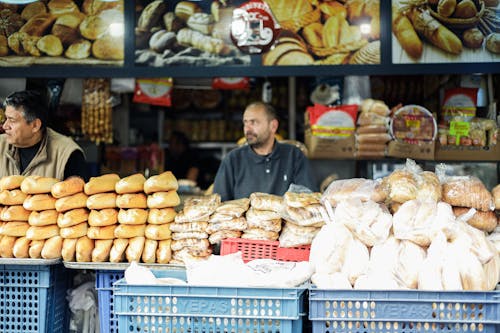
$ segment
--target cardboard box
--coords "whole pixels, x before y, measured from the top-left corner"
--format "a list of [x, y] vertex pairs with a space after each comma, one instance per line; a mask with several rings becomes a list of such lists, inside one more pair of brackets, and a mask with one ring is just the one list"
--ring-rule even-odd
[[437, 161], [500, 161], [500, 145], [496, 145], [492, 147], [465, 146], [445, 145], [443, 146], [438, 143], [436, 144], [435, 159]]
[[395, 141], [390, 141], [388, 145], [388, 151], [387, 156], [393, 157], [404, 158], [410, 158], [418, 160], [434, 160], [435, 156], [435, 142], [418, 144], [412, 144]]
[[355, 142], [354, 135], [344, 139], [330, 139], [314, 136], [313, 136], [309, 128], [305, 132], [305, 144], [308, 150], [308, 157], [311, 159], [338, 159], [355, 158]]

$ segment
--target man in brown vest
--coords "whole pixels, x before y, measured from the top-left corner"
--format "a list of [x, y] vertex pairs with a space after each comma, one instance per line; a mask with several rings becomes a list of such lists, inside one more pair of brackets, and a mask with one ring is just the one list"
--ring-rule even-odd
[[4, 100], [5, 120], [3, 127], [5, 133], [0, 136], [0, 177], [10, 175], [35, 175], [58, 178], [62, 180], [74, 174], [88, 180], [88, 171], [83, 151], [72, 139], [46, 127], [46, 123], [48, 110], [39, 92], [27, 90], [13, 93]]

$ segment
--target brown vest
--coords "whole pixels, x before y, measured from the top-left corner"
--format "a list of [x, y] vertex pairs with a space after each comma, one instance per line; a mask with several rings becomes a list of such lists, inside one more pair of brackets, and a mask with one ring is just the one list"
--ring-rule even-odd
[[[29, 164], [21, 174], [26, 176], [33, 175], [37, 175], [47, 177], [51, 177], [63, 180], [66, 164], [70, 156], [74, 151], [79, 150], [83, 152], [81, 148], [70, 138], [58, 133], [48, 127], [41, 143], [39, 150]], [[12, 175], [20, 174], [20, 159], [18, 149], [6, 142], [4, 135], [0, 135], [0, 177]]]

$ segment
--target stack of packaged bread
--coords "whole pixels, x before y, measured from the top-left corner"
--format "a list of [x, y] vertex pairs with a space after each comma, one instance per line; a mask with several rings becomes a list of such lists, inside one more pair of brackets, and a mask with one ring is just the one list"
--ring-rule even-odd
[[231, 200], [223, 202], [216, 209], [214, 213], [210, 216], [206, 230], [209, 235], [209, 240], [210, 244], [220, 244], [221, 241], [226, 238], [240, 238], [242, 234], [242, 231], [246, 230], [248, 226], [246, 220], [245, 214], [249, 208], [250, 200], [247, 198], [240, 198], [242, 199]]
[[361, 158], [383, 158], [386, 154], [387, 143], [392, 139], [388, 131], [388, 127], [390, 120], [390, 109], [383, 101], [371, 99], [364, 99], [360, 105], [361, 111], [358, 116], [357, 122], [358, 124], [355, 137], [356, 141], [356, 157]]
[[258, 192], [255, 192], [250, 195], [250, 207], [246, 214], [248, 228], [244, 230], [241, 238], [259, 240], [268, 240], [273, 241], [278, 240], [282, 225], [282, 219], [280, 213], [282, 209], [283, 202], [283, 198], [280, 196]]

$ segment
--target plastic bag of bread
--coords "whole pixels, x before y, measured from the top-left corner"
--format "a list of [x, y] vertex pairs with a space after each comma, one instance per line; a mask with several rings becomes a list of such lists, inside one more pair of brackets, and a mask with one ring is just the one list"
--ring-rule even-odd
[[415, 199], [417, 195], [417, 183], [413, 173], [407, 170], [395, 170], [388, 176], [383, 180], [387, 185], [389, 192], [388, 198], [393, 202], [403, 203], [407, 201]]
[[209, 216], [215, 212], [216, 208], [220, 205], [221, 201], [219, 194], [211, 194], [213, 195], [192, 197], [187, 198], [184, 202], [183, 211], [184, 216], [189, 220], [200, 220], [202, 217]]
[[184, 248], [190, 248], [196, 250], [205, 250], [209, 249], [210, 245], [207, 239], [205, 238], [201, 239], [195, 238], [187, 238], [185, 239], [177, 240], [173, 240], [171, 243], [171, 247], [173, 251], [178, 251]]
[[354, 284], [357, 279], [368, 271], [369, 261], [369, 252], [367, 246], [358, 239], [354, 238], [349, 243], [347, 251], [341, 272], [347, 276], [350, 285], [354, 285]]
[[215, 210], [215, 214], [219, 214], [224, 216], [239, 217], [243, 215], [249, 209], [250, 201], [248, 198], [241, 198], [239, 199], [226, 201], [221, 203]]
[[432, 200], [436, 202], [440, 201], [442, 196], [442, 191], [441, 184], [438, 177], [435, 173], [428, 171], [424, 171], [419, 173], [415, 176], [417, 183], [417, 189], [416, 198], [420, 200]]
[[344, 224], [351, 232], [367, 246], [372, 246], [385, 242], [389, 235], [390, 230], [392, 226], [392, 216], [385, 206], [372, 201], [363, 202], [356, 198], [355, 199], [345, 200], [339, 203], [335, 210], [334, 217], [334, 221]]
[[311, 282], [319, 289], [330, 289], [347, 290], [352, 289], [352, 286], [348, 279], [347, 275], [341, 272], [336, 272], [331, 274], [323, 273], [314, 273], [311, 278]]
[[221, 230], [225, 230], [242, 231], [247, 229], [248, 225], [246, 219], [243, 217], [238, 217], [240, 218], [235, 218], [231, 220], [218, 222], [213, 222], [209, 223], [206, 229], [206, 233], [212, 234], [216, 232]]
[[210, 244], [220, 244], [220, 243], [223, 239], [232, 238], [240, 238], [242, 234], [242, 232], [241, 231], [233, 230], [220, 230], [210, 234], [209, 239]]
[[201, 232], [205, 231], [209, 223], [205, 222], [187, 222], [185, 223], [170, 223], [169, 226], [171, 232], [194, 232], [198, 231]]
[[283, 200], [281, 196], [258, 192], [254, 192], [249, 196], [251, 208], [252, 207], [259, 210], [263, 210], [279, 212], [282, 210]]
[[472, 176], [449, 176], [447, 177], [441, 178], [443, 195], [442, 200], [453, 206], [456, 206], [474, 208], [481, 211], [485, 211], [494, 210], [495, 206], [492, 195], [486, 188], [479, 178]]
[[[393, 228], [394, 236], [398, 239], [405, 240], [409, 240], [421, 246], [429, 246], [431, 243], [435, 233], [435, 227], [434, 225], [437, 212], [437, 203], [430, 201], [423, 202], [418, 200], [410, 200], [403, 203], [396, 213], [393, 216]], [[450, 217], [454, 220], [454, 215]]]
[[205, 232], [191, 231], [193, 232], [180, 232], [172, 233], [172, 237], [171, 235], [172, 240], [176, 241], [186, 239], [204, 239], [208, 238], [208, 234]]
[[[481, 211], [477, 211], [471, 216], [467, 215], [467, 217], [464, 221], [470, 225], [476, 228], [486, 232], [491, 232], [497, 227], [498, 221], [497, 217], [494, 211], [489, 211], [485, 212]], [[471, 210], [469, 208], [461, 207], [453, 207], [453, 213], [457, 218], [466, 214]]]
[[407, 240], [402, 240], [399, 245], [398, 258], [398, 263], [395, 270], [394, 274], [397, 276], [398, 280], [402, 282], [404, 286], [410, 289], [417, 289], [418, 285], [418, 275], [422, 265], [426, 257], [426, 252], [423, 248], [416, 244], [412, 242]]
[[280, 233], [279, 238], [280, 247], [285, 247], [285, 248], [311, 244], [312, 241], [318, 232], [319, 232], [320, 228], [314, 227], [300, 226], [290, 222], [286, 222], [283, 227]]
[[500, 183], [493, 188], [491, 192], [493, 197], [495, 208], [496, 210], [500, 210]]
[[280, 216], [288, 221], [300, 226], [310, 226], [321, 227], [325, 222], [328, 218], [327, 212], [323, 205], [319, 204], [312, 204], [307, 206], [298, 208], [290, 206], [286, 206], [284, 213]]
[[317, 192], [309, 193], [299, 193], [288, 191], [283, 196], [284, 205], [296, 208], [302, 208], [306, 207], [310, 205], [317, 205], [321, 203], [321, 193]]
[[[210, 215], [210, 213], [209, 213], [205, 211], [205, 212], [200, 209], [195, 213], [198, 215], [194, 215], [190, 216], [185, 213], [183, 209], [176, 214], [174, 219], [175, 223], [180, 223], [201, 222], [205, 222], [209, 221]], [[193, 210], [191, 210], [191, 213], [193, 214], [196, 212]]]
[[340, 201], [353, 198], [357, 198], [363, 201], [371, 200], [377, 202], [384, 202], [387, 196], [386, 190], [385, 190], [381, 181], [361, 178], [354, 178], [350, 179], [333, 180], [323, 194], [322, 200], [330, 203], [332, 207], [336, 207]]
[[256, 228], [274, 232], [279, 232], [281, 229], [282, 220], [280, 215], [274, 212], [270, 211], [257, 210], [252, 207], [247, 211], [246, 218], [246, 222], [249, 228]]
[[270, 231], [259, 228], [253, 227], [249, 227], [251, 228], [246, 229], [241, 236], [242, 239], [263, 240], [267, 240], [274, 241], [278, 239], [279, 237], [279, 233], [274, 231]]
[[230, 221], [234, 219], [238, 219], [241, 215], [239, 216], [235, 216], [235, 214], [228, 215], [221, 213], [215, 212], [214, 214], [210, 215], [208, 222], [213, 223], [223, 222]]

